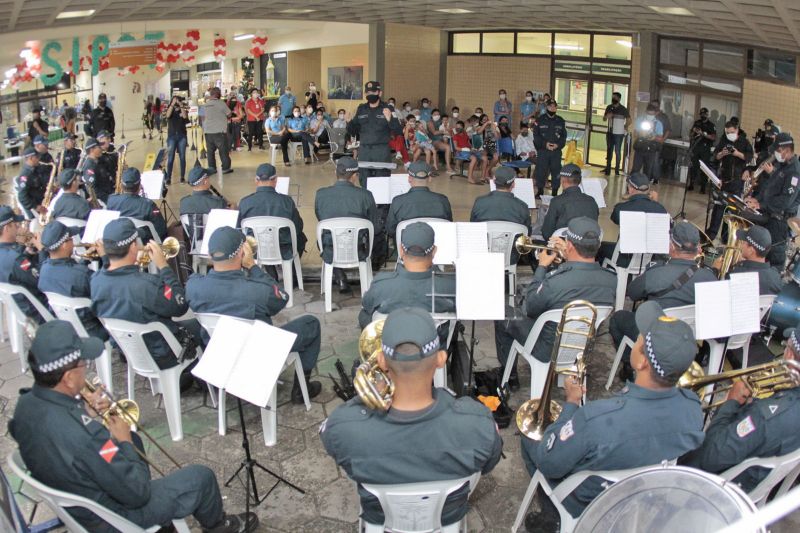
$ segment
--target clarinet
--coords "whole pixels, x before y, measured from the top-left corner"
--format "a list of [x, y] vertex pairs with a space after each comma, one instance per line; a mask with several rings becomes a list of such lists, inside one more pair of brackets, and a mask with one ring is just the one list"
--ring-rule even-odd
[[226, 206], [230, 206], [232, 205], [214, 186], [209, 183], [209, 190], [214, 194], [224, 200]]

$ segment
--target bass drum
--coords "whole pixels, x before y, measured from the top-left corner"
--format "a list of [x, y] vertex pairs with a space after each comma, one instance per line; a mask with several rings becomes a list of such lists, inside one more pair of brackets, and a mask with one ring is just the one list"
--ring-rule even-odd
[[[725, 481], [720, 477], [687, 467], [669, 466], [649, 469], [617, 482], [594, 499], [581, 516], [574, 529], [574, 533], [643, 533], [705, 533], [719, 530], [756, 511], [756, 507], [746, 494], [736, 485]], [[765, 529], [759, 528], [751, 531], [763, 533]]]
[[796, 327], [800, 321], [800, 286], [794, 283], [787, 283], [778, 295], [773, 304], [769, 316], [768, 325], [777, 328], [777, 332], [782, 335], [783, 329]]

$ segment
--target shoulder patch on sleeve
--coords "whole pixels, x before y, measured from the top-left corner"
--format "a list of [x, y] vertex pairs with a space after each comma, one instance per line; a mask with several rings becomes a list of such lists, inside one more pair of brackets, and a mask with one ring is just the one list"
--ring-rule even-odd
[[172, 288], [168, 285], [164, 285], [163, 295], [165, 299], [170, 300], [172, 299], [172, 292], [173, 294]]
[[116, 454], [119, 450], [116, 444], [110, 439], [108, 439], [99, 451], [99, 455], [108, 463], [111, 463]]
[[753, 421], [751, 416], [747, 416], [747, 417], [738, 423], [736, 427], [736, 430], [738, 437], [743, 438], [755, 431], [756, 427]]
[[31, 266], [31, 262], [27, 258], [22, 260], [20, 264], [20, 268], [25, 271], [29, 270]]
[[[559, 440], [563, 442], [569, 439], [575, 434], [573, 426], [573, 421], [569, 420], [560, 430], [559, 435]], [[555, 435], [550, 435], [553, 436]]]

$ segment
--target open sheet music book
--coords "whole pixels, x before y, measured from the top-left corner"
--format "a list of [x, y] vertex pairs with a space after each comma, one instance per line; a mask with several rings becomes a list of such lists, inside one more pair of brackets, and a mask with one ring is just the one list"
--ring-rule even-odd
[[427, 222], [435, 232], [435, 245], [437, 249], [434, 259], [434, 264], [453, 264], [457, 258], [468, 255], [483, 254], [488, 253], [488, 227], [486, 223], [472, 222]]
[[695, 284], [695, 305], [696, 339], [709, 339], [726, 337], [739, 334], [754, 333], [760, 331], [759, 281], [758, 274], [754, 272], [731, 275], [729, 280], [699, 283]]
[[671, 220], [669, 214], [622, 211], [620, 215], [620, 225], [619, 248], [621, 253], [646, 253], [669, 254], [670, 230], [670, 224]]
[[593, 197], [593, 198], [600, 209], [607, 207], [604, 196], [603, 182], [598, 178], [583, 178], [580, 185], [580, 189], [586, 194]]
[[[533, 179], [521, 178], [514, 179], [514, 188], [511, 193], [517, 198], [526, 203], [529, 209], [536, 209], [536, 204], [534, 190], [534, 183]], [[496, 190], [496, 185], [494, 179], [489, 181], [490, 188], [491, 192]]]
[[208, 243], [213, 232], [218, 228], [226, 226], [236, 228], [239, 214], [239, 210], [225, 209], [212, 209], [209, 213], [203, 235], [204, 235], [203, 242], [201, 248], [201, 254], [208, 255]]
[[716, 188], [721, 189], [722, 185], [721, 181], [714, 172], [704, 161], [701, 160], [699, 161], [701, 170], [709, 179], [713, 183]]
[[390, 176], [368, 177], [367, 184], [367, 189], [373, 194], [376, 204], [381, 205], [389, 205], [395, 197], [408, 192], [411, 186], [408, 181], [408, 176], [404, 174], [394, 174]]
[[85, 227], [82, 238], [82, 242], [87, 243], [93, 243], [102, 238], [105, 226], [111, 221], [119, 218], [121, 212], [111, 210], [99, 209], [95, 209], [91, 211]]

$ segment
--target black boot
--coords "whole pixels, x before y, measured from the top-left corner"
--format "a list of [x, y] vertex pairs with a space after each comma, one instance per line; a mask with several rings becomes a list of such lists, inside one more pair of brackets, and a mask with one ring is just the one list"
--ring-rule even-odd
[[[309, 400], [315, 397], [321, 392], [322, 386], [319, 381], [310, 381], [311, 371], [304, 371]], [[299, 380], [296, 375], [291, 393], [291, 402], [294, 404], [303, 404], [304, 402]]]
[[520, 384], [516, 367], [511, 371], [508, 382], [509, 389], [513, 392], [519, 391]]

